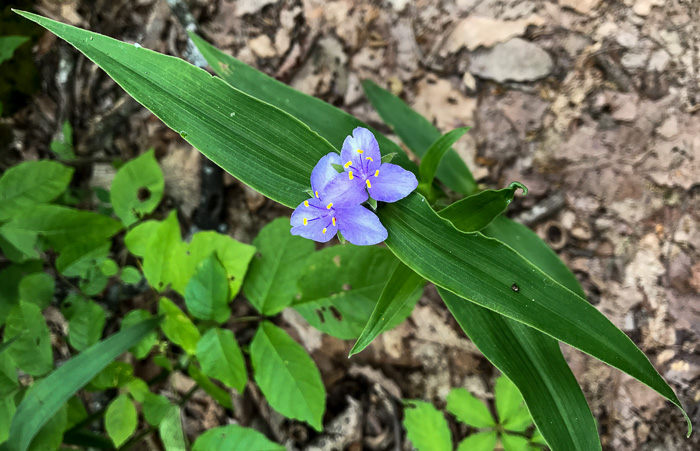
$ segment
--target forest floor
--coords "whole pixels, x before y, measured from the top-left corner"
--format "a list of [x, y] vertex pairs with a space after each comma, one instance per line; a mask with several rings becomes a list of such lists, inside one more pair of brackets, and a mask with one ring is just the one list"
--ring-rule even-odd
[[[322, 98], [392, 136], [363, 94], [360, 82], [368, 78], [398, 94], [444, 132], [466, 125], [474, 127], [455, 146], [483, 187], [500, 188], [517, 179], [531, 191], [511, 204], [509, 215], [536, 230], [574, 271], [592, 303], [639, 346], [677, 393], [697, 427], [700, 410], [700, 9], [698, 0], [387, 0], [383, 1], [319, 0], [191, 0], [186, 3], [201, 36], [224, 51], [306, 93]], [[108, 188], [114, 173], [110, 158], [129, 159], [153, 146], [166, 176], [166, 200], [160, 210], [178, 209], [182, 223], [198, 228], [222, 228], [247, 244], [269, 220], [292, 213], [229, 177], [208, 177], [199, 153], [129, 97], [101, 71], [66, 44], [47, 32], [33, 49], [42, 81], [28, 106], [2, 121], [14, 131], [11, 146], [0, 153], [0, 169], [24, 160], [48, 157], [50, 142], [60, 136], [64, 120], [72, 123], [81, 183]], [[281, 324], [309, 350], [325, 378], [331, 415], [352, 420], [321, 441], [318, 436], [306, 449], [330, 449], [328, 444], [381, 449], [392, 442], [401, 418], [388, 422], [385, 398], [423, 398], [443, 407], [449, 389], [462, 386], [485, 398], [491, 397], [496, 371], [468, 340], [430, 286], [408, 321], [377, 339], [369, 349], [348, 360], [351, 343], [320, 335], [289, 309]], [[685, 439], [685, 423], [679, 410], [636, 380], [566, 346], [564, 353], [582, 387], [597, 421], [605, 450], [700, 450], [700, 433]], [[37, 1], [37, 11], [55, 19], [171, 55], [192, 59], [184, 28], [165, 0]], [[187, 433], [195, 436], [205, 429], [227, 423], [226, 412], [205, 396], [195, 396], [185, 409]], [[252, 408], [241, 412], [256, 411], [281, 443], [291, 436], [303, 443], [306, 429], [287, 426], [272, 412]], [[173, 388], [186, 390], [188, 380], [174, 380]], [[261, 398], [252, 393], [246, 403], [255, 404]], [[453, 424], [453, 433], [466, 432]]]

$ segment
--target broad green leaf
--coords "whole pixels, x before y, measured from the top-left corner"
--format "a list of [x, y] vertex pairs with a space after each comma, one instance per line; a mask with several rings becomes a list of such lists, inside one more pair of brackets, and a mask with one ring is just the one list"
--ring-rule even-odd
[[17, 368], [16, 366], [7, 353], [0, 353], [0, 398], [4, 398], [14, 392], [18, 387]]
[[20, 282], [19, 287], [19, 298], [21, 300], [35, 304], [41, 309], [46, 308], [51, 302], [55, 288], [55, 282], [52, 276], [43, 272], [26, 275]]
[[130, 384], [134, 377], [134, 369], [129, 363], [120, 361], [114, 361], [110, 363], [95, 376], [89, 383], [86, 389], [90, 391], [98, 391], [113, 388], [120, 388]]
[[[131, 253], [139, 257], [144, 257], [146, 254], [148, 245], [152, 241], [153, 237], [161, 227], [162, 221], [148, 220], [137, 225], [129, 231], [125, 236], [124, 241], [127, 248]], [[177, 234], [173, 233], [171, 235], [175, 236], [178, 240], [180, 237], [178, 228]], [[169, 216], [176, 215], [176, 211], [172, 211]], [[170, 235], [167, 237], [175, 241]], [[174, 222], [177, 222], [176, 217]]]
[[212, 328], [205, 333], [197, 344], [196, 355], [204, 373], [208, 376], [219, 380], [228, 386], [236, 389], [239, 393], [243, 393], [247, 380], [247, 373], [245, 364], [242, 353], [232, 332], [226, 329]]
[[[383, 154], [395, 153], [397, 159], [393, 162], [417, 174], [417, 166], [409, 160], [405, 152], [395, 143], [351, 115], [323, 101], [294, 89], [240, 61], [220, 51], [193, 33], [189, 33], [192, 39], [214, 71], [231, 86], [272, 105], [288, 113], [302, 122], [329, 142], [335, 149], [340, 149], [345, 138], [357, 127], [364, 127], [373, 131]], [[333, 149], [327, 150], [315, 157], [314, 163], [321, 157]], [[308, 185], [308, 174], [304, 183]], [[294, 205], [295, 206], [301, 202], [303, 198]]]
[[82, 351], [98, 342], [101, 338], [106, 319], [104, 309], [92, 300], [78, 305], [74, 314], [69, 322], [69, 327], [68, 340], [72, 347], [78, 351]]
[[37, 205], [16, 215], [8, 222], [2, 226], [2, 230], [11, 232], [26, 233], [35, 233], [44, 237], [49, 244], [60, 252], [76, 242], [81, 241], [103, 241], [111, 237], [121, 229], [121, 225], [109, 217], [88, 211], [77, 210], [59, 205]]
[[[423, 157], [431, 145], [437, 141], [442, 135], [439, 130], [419, 114], [414, 111], [398, 97], [369, 80], [364, 80], [362, 86], [367, 97], [387, 125], [391, 127], [408, 147], [419, 157]], [[437, 168], [437, 176], [444, 184], [453, 190], [464, 195], [468, 195], [477, 191], [477, 185], [471, 173], [465, 163], [454, 150], [449, 150], [442, 160]]]
[[68, 430], [80, 423], [87, 418], [87, 411], [81, 399], [77, 396], [72, 396], [66, 404], [67, 414], [67, 423], [65, 429]]
[[229, 409], [233, 409], [230, 393], [226, 390], [224, 390], [212, 382], [207, 375], [203, 373], [201, 369], [194, 364], [190, 364], [188, 368], [188, 373], [193, 380], [220, 405]]
[[322, 431], [322, 420], [325, 407], [326, 392], [318, 369], [306, 351], [285, 332], [271, 323], [264, 321], [258, 329], [250, 346], [251, 361], [254, 369], [255, 380], [271, 407], [286, 417], [305, 421], [318, 431]]
[[[158, 336], [156, 331], [151, 331], [136, 345], [130, 349], [135, 358], [140, 360], [146, 357], [149, 353], [151, 349], [157, 342]], [[147, 311], [142, 309], [136, 309], [129, 312], [122, 320], [120, 328], [123, 329], [130, 327], [135, 324], [153, 316]]]
[[186, 287], [184, 299], [188, 310], [194, 317], [203, 320], [213, 320], [220, 324], [226, 321], [231, 314], [228, 304], [228, 279], [225, 269], [213, 253], [201, 261], [197, 266], [194, 273]]
[[162, 198], [164, 190], [164, 181], [163, 174], [155, 158], [154, 152], [152, 149], [138, 157], [125, 163], [116, 174], [111, 185], [110, 198], [115, 213], [127, 227], [135, 223], [145, 215], [151, 213], [157, 206]]
[[286, 448], [282, 445], [273, 442], [268, 439], [261, 433], [255, 430], [236, 425], [228, 425], [214, 428], [208, 430], [199, 436], [195, 441], [192, 448], [193, 451], [206, 451], [215, 450], [238, 451], [258, 450], [261, 451], [284, 451]]
[[145, 398], [147, 393], [151, 393], [148, 384], [142, 379], [136, 377], [127, 383], [128, 391], [135, 400], [140, 403], [144, 403]]
[[139, 283], [143, 278], [140, 271], [134, 266], [128, 265], [122, 268], [120, 277], [123, 282], [130, 285], [135, 285]]
[[389, 329], [397, 315], [402, 319], [407, 306], [414, 307], [423, 290], [425, 280], [400, 261], [382, 292], [380, 299], [376, 304], [368, 322], [350, 352], [350, 356], [360, 352], [368, 346], [376, 336]]
[[451, 148], [452, 145], [468, 131], [471, 127], [463, 127], [451, 131], [443, 135], [439, 138], [430, 146], [422, 157], [419, 169], [419, 178], [420, 182], [418, 190], [424, 193], [429, 198], [431, 198], [431, 191], [434, 178], [439, 164], [445, 155]]
[[110, 402], [105, 413], [105, 428], [109, 436], [117, 447], [121, 446], [127, 439], [133, 435], [136, 430], [138, 423], [137, 411], [131, 399], [125, 393], [117, 397]]
[[57, 162], [45, 160], [24, 162], [10, 168], [0, 178], [0, 221], [7, 220], [26, 210], [39, 204], [47, 203], [53, 200], [66, 190], [72, 177], [74, 170]]
[[[28, 274], [39, 272], [43, 270], [43, 261], [37, 260], [27, 262], [18, 264], [13, 264], [1, 270], [0, 271], [0, 325], [4, 323], [7, 315], [12, 308], [18, 304], [19, 300], [19, 282]], [[10, 337], [5, 336], [5, 342]]]
[[518, 182], [512, 182], [508, 187], [500, 190], [486, 190], [460, 200], [439, 211], [438, 214], [443, 218], [447, 219], [458, 229], [464, 232], [474, 232], [479, 231], [490, 224], [497, 217], [504, 212], [512, 200], [517, 189], [519, 188], [523, 190], [523, 195], [527, 195], [527, 188]]
[[496, 427], [496, 423], [493, 418], [487, 406], [480, 400], [474, 397], [470, 392], [463, 388], [456, 388], [451, 390], [447, 397], [447, 404], [446, 409], [451, 413], [456, 416], [458, 420], [468, 425], [478, 428]]
[[442, 413], [435, 408], [431, 403], [417, 400], [406, 400], [404, 403], [404, 416], [403, 425], [407, 432], [407, 437], [415, 449], [419, 451], [448, 451], [452, 450], [452, 445], [451, 434], [447, 423]]
[[504, 451], [528, 451], [530, 448], [527, 437], [525, 437], [508, 434], [501, 434], [501, 443], [503, 447]]
[[[186, 252], [186, 246], [182, 241], [176, 212], [172, 211], [166, 219], [158, 224], [157, 228], [153, 228], [150, 224], [142, 229], [149, 232], [143, 255], [143, 274], [152, 287], [161, 292], [170, 286], [185, 285], [189, 279], [184, 277], [184, 271]], [[144, 225], [139, 225], [127, 235], [127, 239], [132, 233], [136, 233], [135, 238], [137, 242], [141, 240], [141, 229]]]
[[56, 267], [59, 272], [67, 277], [83, 277], [87, 275], [89, 269], [101, 264], [108, 257], [111, 244], [109, 241], [98, 241], [96, 242], [80, 240], [64, 248], [56, 260]]
[[25, 36], [8, 35], [0, 37], [0, 63], [1, 63], [11, 58], [15, 50], [30, 39], [29, 37]]
[[522, 395], [513, 382], [506, 377], [502, 375], [496, 381], [494, 393], [495, 397], [496, 410], [498, 411], [499, 422], [506, 430], [518, 432], [524, 432], [533, 422], [525, 404]]
[[89, 301], [89, 299], [85, 297], [81, 293], [75, 292], [70, 292], [63, 301], [60, 307], [61, 312], [65, 318], [65, 319], [69, 321], [73, 319], [74, 314], [77, 312], [78, 308]]
[[540, 432], [539, 429], [536, 428], [531, 438], [530, 437], [530, 442], [537, 444], [546, 445], [548, 444]]
[[554, 450], [600, 450], [601, 446], [593, 417], [577, 382], [562, 355], [557, 341], [531, 328], [462, 299], [440, 288], [439, 293], [459, 324], [482, 353], [519, 388], [536, 423]]
[[200, 334], [198, 330], [189, 318], [170, 300], [164, 297], [160, 299], [158, 311], [164, 317], [161, 324], [161, 328], [165, 336], [173, 343], [181, 347], [186, 352], [191, 355], [195, 354], [197, 342], [200, 340]]
[[168, 411], [159, 426], [159, 434], [164, 445], [165, 451], [186, 451], [187, 447], [183, 430], [181, 416], [181, 409], [177, 406], [172, 406]]
[[247, 272], [249, 264], [255, 253], [255, 247], [240, 242], [226, 235], [211, 231], [203, 231], [195, 234], [187, 246], [186, 255], [181, 283], [174, 283], [173, 288], [184, 295], [187, 282], [194, 274], [197, 267], [204, 259], [215, 253], [218, 260], [223, 266], [229, 280], [229, 300], [233, 299], [240, 290]]
[[8, 419], [5, 421], [0, 421], [0, 444], [7, 440], [9, 436], [10, 421], [13, 417], [15, 413], [16, 409], [15, 401], [13, 396], [6, 396], [4, 397], [0, 397], [0, 418]]
[[59, 449], [62, 442], [63, 433], [67, 425], [67, 406], [63, 405], [59, 409], [39, 431], [29, 447], [29, 451], [40, 451], [55, 450]]
[[[313, 254], [307, 259], [305, 268], [298, 284], [301, 295], [292, 305], [311, 325], [325, 333], [344, 339], [351, 339], [360, 336], [398, 262], [388, 250], [378, 247], [341, 245], [327, 248]], [[411, 312], [414, 303], [409, 302], [386, 324], [389, 329], [404, 320]], [[410, 301], [416, 301], [416, 295]]]
[[166, 415], [167, 415], [168, 411], [174, 407], [172, 403], [168, 399], [161, 395], [156, 394], [149, 392], [145, 392], [142, 402], [143, 414], [146, 421], [153, 426], [158, 426]]
[[262, 229], [258, 236], [254, 239], [253, 244], [258, 250], [258, 254], [252, 260], [243, 287], [245, 295], [257, 310], [264, 315], [275, 315], [291, 304], [297, 291], [297, 281], [301, 275], [306, 260], [314, 251], [315, 247], [313, 241], [292, 235], [290, 231], [290, 224], [288, 218], [278, 218]]
[[33, 384], [28, 390], [19, 406], [10, 426], [10, 436], [5, 446], [14, 451], [26, 451], [31, 441], [40, 429], [68, 400], [76, 392], [85, 385], [98, 373], [121, 354], [141, 340], [144, 336], [158, 324], [159, 319], [151, 319], [138, 324], [128, 329], [123, 330], [96, 344], [71, 359], [43, 379]]
[[[682, 410], [682, 406], [674, 393], [644, 355], [627, 336], [594, 307], [579, 296], [560, 284], [509, 247], [494, 239], [490, 239], [479, 233], [466, 234], [455, 229], [449, 222], [438, 217], [421, 196], [415, 193], [400, 201], [384, 205], [378, 215], [389, 232], [386, 244], [400, 259], [420, 275], [446, 290], [456, 294], [468, 301], [525, 324], [579, 349], [625, 372], [651, 387]], [[512, 290], [513, 283], [518, 285], [519, 290]], [[512, 380], [512, 375], [504, 371]]]
[[106, 287], [108, 283], [108, 277], [103, 274], [99, 267], [90, 267], [84, 277], [79, 281], [79, 287], [82, 293], [89, 296], [94, 296], [100, 294]]
[[470, 435], [460, 442], [457, 448], [457, 451], [492, 451], [494, 450], [498, 440], [498, 435], [494, 430], [489, 432], [481, 432]]
[[17, 366], [21, 370], [33, 376], [42, 376], [53, 369], [53, 357], [50, 339], [49, 330], [38, 306], [32, 303], [21, 301], [8, 314], [4, 333], [5, 341], [21, 334], [21, 336], [6, 352]]
[[0, 249], [10, 261], [20, 263], [27, 260], [39, 258], [39, 254], [36, 248], [36, 243], [38, 236], [35, 232], [19, 230], [10, 230], [0, 227]]
[[113, 276], [120, 270], [117, 264], [114, 260], [110, 258], [106, 258], [99, 266], [100, 271], [106, 276], [109, 277]]

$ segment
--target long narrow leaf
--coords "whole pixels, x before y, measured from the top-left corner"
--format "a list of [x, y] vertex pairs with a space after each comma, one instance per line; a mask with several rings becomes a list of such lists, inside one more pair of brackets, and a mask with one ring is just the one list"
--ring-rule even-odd
[[415, 304], [416, 291], [422, 288], [425, 283], [424, 279], [409, 268], [403, 263], [399, 262], [391, 277], [383, 290], [380, 298], [375, 307], [367, 324], [351, 350], [349, 357], [364, 350], [381, 332], [385, 331], [387, 327], [407, 303], [413, 301]]
[[439, 293], [460, 325], [481, 352], [519, 388], [538, 427], [553, 451], [592, 451], [601, 449], [594, 420], [577, 382], [562, 355], [557, 341], [531, 328], [465, 300], [439, 287]]
[[19, 405], [11, 423], [9, 438], [5, 445], [6, 449], [13, 451], [25, 451], [29, 446], [33, 438], [41, 428], [68, 400], [71, 396], [85, 385], [117, 357], [135, 345], [153, 329], [157, 326], [159, 319], [149, 319], [121, 331], [102, 341], [97, 343], [71, 359], [46, 377], [32, 385]]
[[[367, 97], [384, 121], [395, 130], [401, 139], [416, 155], [423, 157], [431, 145], [441, 137], [441, 132], [422, 116], [411, 109], [407, 104], [390, 92], [380, 87], [370, 80], [365, 80], [362, 84]], [[477, 189], [477, 185], [470, 171], [462, 159], [454, 150], [450, 150], [442, 160], [437, 171], [438, 178], [444, 182], [450, 189], [465, 195], [473, 194]]]
[[443, 135], [434, 142], [428, 149], [421, 160], [419, 169], [420, 181], [419, 189], [426, 193], [427, 197], [430, 197], [430, 190], [439, 164], [454, 143], [468, 131], [471, 127], [463, 127], [451, 131]]

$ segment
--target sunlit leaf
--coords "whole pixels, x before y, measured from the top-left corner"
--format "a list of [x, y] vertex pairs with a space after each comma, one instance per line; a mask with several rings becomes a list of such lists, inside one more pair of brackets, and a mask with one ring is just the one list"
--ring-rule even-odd
[[236, 389], [239, 393], [243, 393], [247, 380], [247, 375], [246, 368], [242, 353], [231, 331], [226, 329], [212, 328], [205, 333], [197, 344], [196, 356], [201, 365], [203, 372], [208, 376], [219, 380], [228, 386]]
[[226, 321], [231, 314], [228, 304], [228, 279], [225, 269], [213, 253], [198, 264], [193, 275], [190, 279], [185, 290], [184, 300], [188, 310], [194, 317], [203, 320], [213, 320], [220, 324]]
[[15, 363], [19, 369], [33, 376], [42, 376], [53, 369], [53, 359], [49, 331], [40, 309], [36, 304], [22, 301], [8, 313], [4, 334], [6, 340], [18, 336], [17, 340], [6, 352]]
[[170, 300], [164, 297], [160, 299], [158, 308], [159, 314], [164, 316], [161, 326], [164, 335], [173, 343], [181, 347], [189, 354], [195, 354], [196, 346], [200, 338], [200, 333], [189, 318]]
[[519, 391], [513, 382], [505, 376], [501, 376], [496, 381], [494, 393], [495, 397], [495, 402], [500, 424], [509, 431], [524, 432], [533, 422], [529, 412]]
[[132, 400], [127, 395], [123, 394], [118, 396], [110, 402], [105, 413], [105, 428], [109, 436], [117, 447], [121, 446], [127, 439], [133, 435], [136, 430], [138, 422], [137, 413]]
[[78, 305], [69, 323], [69, 328], [68, 339], [72, 347], [78, 351], [82, 351], [100, 340], [106, 319], [105, 312], [103, 308], [93, 301], [89, 301]]
[[451, 434], [446, 421], [442, 413], [435, 408], [431, 403], [417, 400], [408, 400], [403, 402], [405, 404], [403, 425], [407, 432], [407, 436], [414, 448], [420, 451], [451, 451], [452, 447]]
[[187, 449], [182, 424], [180, 407], [176, 406], [172, 406], [168, 411], [159, 426], [159, 433], [165, 449], [165, 451], [186, 451]]
[[115, 213], [126, 226], [130, 226], [147, 214], [152, 212], [158, 205], [163, 195], [164, 189], [164, 181], [163, 174], [155, 158], [153, 150], [149, 150], [138, 157], [125, 163], [116, 174], [111, 185], [110, 198]]
[[467, 437], [458, 444], [457, 451], [492, 451], [494, 450], [498, 440], [498, 435], [494, 430], [489, 432], [483, 432], [472, 434]]
[[[418, 189], [430, 198], [433, 181], [439, 164], [443, 158], [451, 148], [454, 143], [470, 129], [470, 127], [463, 127], [451, 131], [443, 135], [439, 138], [430, 146], [422, 157], [419, 169], [420, 182]], [[366, 86], [371, 86], [368, 82]]]
[[10, 168], [0, 177], [0, 221], [7, 220], [24, 211], [34, 206], [52, 201], [65, 191], [71, 180], [74, 170], [57, 162], [46, 160], [24, 162]]
[[446, 409], [451, 413], [456, 416], [458, 420], [468, 425], [479, 428], [495, 427], [496, 423], [493, 418], [487, 406], [480, 400], [474, 397], [470, 392], [463, 388], [455, 388], [448, 393], [447, 401], [447, 405]]
[[208, 451], [213, 450], [242, 451], [256, 450], [263, 451], [285, 451], [285, 447], [269, 440], [261, 433], [255, 430], [236, 425], [228, 425], [214, 428], [208, 430], [199, 436], [195, 441], [192, 448], [193, 451]]

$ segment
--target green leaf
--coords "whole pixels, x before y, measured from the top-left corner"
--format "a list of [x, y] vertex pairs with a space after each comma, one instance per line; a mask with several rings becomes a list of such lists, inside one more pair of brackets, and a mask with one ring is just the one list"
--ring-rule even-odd
[[72, 396], [66, 404], [67, 414], [67, 423], [65, 429], [68, 430], [80, 423], [87, 418], [87, 411], [81, 399], [77, 396]]
[[246, 368], [242, 353], [231, 331], [226, 329], [212, 328], [205, 333], [197, 344], [196, 356], [201, 365], [203, 372], [208, 376], [219, 380], [228, 386], [236, 389], [239, 393], [243, 393], [247, 380], [247, 375]]
[[146, 392], [141, 402], [143, 406], [143, 414], [146, 421], [153, 426], [158, 426], [167, 414], [174, 406], [168, 399], [161, 395], [155, 394], [150, 392]]
[[203, 231], [195, 234], [187, 247], [183, 273], [180, 282], [174, 284], [173, 288], [184, 295], [187, 282], [194, 274], [197, 267], [204, 259], [215, 253], [218, 260], [223, 266], [229, 281], [228, 301], [232, 299], [237, 295], [241, 288], [248, 269], [248, 266], [256, 251], [255, 247], [240, 242], [226, 235], [211, 231]]
[[111, 258], [107, 258], [99, 266], [100, 270], [105, 276], [110, 277], [115, 275], [119, 270], [117, 263]]
[[545, 435], [552, 448], [556, 450], [601, 450], [596, 426], [581, 389], [564, 359], [557, 341], [531, 328], [462, 299], [440, 288], [439, 293], [462, 328], [487, 358], [517, 385], [524, 398], [535, 422]]
[[7, 440], [9, 436], [10, 421], [13, 417], [15, 413], [16, 409], [15, 401], [13, 396], [7, 396], [3, 397], [0, 397], [0, 418], [4, 418], [8, 420], [0, 422], [0, 445]]
[[474, 397], [470, 392], [463, 388], [456, 388], [451, 390], [447, 397], [447, 405], [446, 409], [451, 413], [456, 416], [458, 420], [470, 426], [480, 428], [495, 427], [496, 423], [493, 418], [487, 406], [480, 400]]
[[426, 194], [426, 196], [430, 197], [434, 177], [439, 164], [445, 155], [451, 148], [452, 145], [468, 131], [471, 127], [463, 127], [451, 131], [439, 137], [427, 150], [423, 156], [419, 168], [419, 178], [420, 182], [419, 189]]
[[20, 282], [19, 287], [19, 298], [21, 300], [35, 304], [41, 309], [46, 308], [51, 302], [55, 288], [55, 282], [52, 276], [43, 272], [26, 275]]
[[65, 191], [71, 180], [74, 170], [54, 161], [41, 160], [21, 163], [8, 169], [0, 178], [0, 221], [7, 220], [32, 207], [52, 201]]
[[62, 129], [62, 140], [53, 140], [50, 145], [50, 149], [56, 154], [59, 159], [66, 160], [74, 160], [76, 156], [73, 147], [73, 132], [72, 127], [69, 121], [64, 121]]
[[[386, 124], [390, 126], [407, 146], [419, 157], [424, 157], [429, 147], [439, 139], [442, 135], [439, 130], [419, 114], [414, 111], [399, 98], [369, 80], [364, 80], [362, 84], [365, 94]], [[474, 193], [477, 189], [477, 184], [465, 163], [454, 150], [449, 150], [437, 168], [437, 176], [446, 186], [459, 193], [466, 195]]]
[[6, 352], [17, 366], [21, 370], [33, 376], [42, 376], [53, 369], [53, 359], [49, 331], [40, 309], [37, 305], [22, 300], [8, 314], [4, 335], [6, 340], [21, 335], [17, 340]]
[[325, 389], [316, 365], [303, 348], [281, 329], [266, 321], [259, 326], [250, 346], [251, 361], [254, 369], [255, 380], [272, 408], [287, 417], [307, 422], [317, 431], [321, 431], [326, 396]]
[[362, 351], [381, 333], [387, 330], [397, 317], [403, 319], [408, 306], [412, 309], [422, 293], [425, 280], [400, 261], [383, 290], [380, 298], [373, 310], [369, 320], [350, 352], [350, 356]]
[[[479, 233], [465, 234], [454, 228], [448, 221], [440, 219], [420, 195], [415, 193], [400, 201], [384, 205], [378, 215], [389, 232], [385, 243], [401, 260], [422, 276], [448, 291], [455, 293], [468, 301], [530, 326], [591, 355], [625, 372], [654, 389], [680, 408], [682, 407], [676, 395], [632, 341], [593, 306], [546, 274], [509, 247], [496, 240], [488, 238]], [[513, 283], [519, 285], [519, 292], [512, 289]]]
[[110, 198], [115, 213], [127, 227], [137, 222], [144, 216], [152, 212], [157, 206], [162, 198], [164, 190], [164, 181], [163, 174], [155, 158], [154, 152], [152, 149], [124, 164], [116, 174], [111, 185]]
[[[135, 358], [140, 360], [145, 358], [149, 353], [151, 349], [157, 342], [158, 336], [156, 331], [150, 331], [140, 342], [130, 349]], [[131, 311], [123, 318], [120, 328], [123, 329], [130, 327], [135, 324], [153, 316], [147, 311], [142, 309], [136, 309]]]
[[220, 324], [226, 321], [231, 314], [228, 304], [228, 281], [226, 271], [213, 253], [199, 263], [192, 278], [187, 285], [184, 298], [188, 311], [196, 318], [204, 320], [213, 320]]
[[450, 431], [447, 423], [442, 413], [435, 408], [431, 403], [417, 400], [405, 400], [404, 416], [403, 425], [407, 432], [407, 436], [414, 448], [420, 451], [448, 451], [452, 450], [452, 444]]
[[68, 340], [72, 347], [78, 351], [82, 351], [98, 342], [101, 338], [106, 319], [105, 313], [102, 307], [93, 301], [89, 301], [78, 305], [74, 314], [69, 322], [69, 327]]
[[44, 237], [50, 245], [60, 252], [77, 241], [89, 241], [94, 242], [107, 240], [121, 229], [121, 225], [111, 218], [92, 212], [79, 210], [57, 205], [37, 205], [16, 215], [8, 222], [1, 227], [3, 231], [26, 233], [35, 233]]
[[286, 448], [282, 445], [273, 442], [269, 440], [261, 433], [255, 430], [236, 425], [227, 425], [209, 429], [198, 437], [193, 444], [192, 451], [206, 451], [215, 450], [238, 451], [258, 450], [261, 451], [284, 451]]
[[193, 380], [220, 405], [226, 408], [233, 409], [230, 393], [216, 385], [204, 374], [200, 368], [193, 364], [190, 364], [188, 368], [188, 373]]
[[128, 266], [123, 267], [121, 271], [121, 280], [125, 283], [131, 285], [135, 285], [139, 283], [143, 278], [140, 271], [134, 266], [126, 265]]
[[105, 428], [109, 436], [117, 447], [121, 446], [127, 439], [133, 435], [136, 430], [138, 423], [138, 419], [136, 409], [131, 399], [123, 393], [111, 401], [107, 408], [105, 415]]
[[516, 385], [505, 376], [501, 375], [496, 381], [494, 393], [495, 395], [495, 402], [500, 424], [507, 430], [517, 432], [524, 432], [533, 422], [522, 396]]
[[[189, 33], [192, 39], [214, 71], [231, 86], [285, 111], [302, 122], [333, 145], [322, 149], [318, 154], [308, 155], [305, 159], [310, 158], [312, 162], [303, 180], [303, 191], [308, 188], [309, 175], [314, 164], [324, 155], [334, 150], [332, 147], [340, 148], [345, 138], [357, 127], [364, 127], [373, 131], [383, 153], [394, 153], [396, 157], [395, 163], [417, 174], [417, 167], [399, 146], [356, 118], [329, 104], [292, 88], [217, 49], [193, 33]], [[234, 118], [238, 118], [243, 113], [248, 114], [252, 111], [237, 109]], [[303, 197], [295, 202], [289, 202], [288, 206], [296, 206], [304, 199]], [[299, 154], [298, 150], [294, 150], [294, 158]], [[269, 197], [276, 200], [274, 196]]]
[[80, 240], [64, 248], [56, 260], [56, 267], [59, 272], [67, 277], [85, 277], [90, 269], [102, 263], [108, 257], [111, 244], [109, 241], [98, 241], [96, 242]]
[[[164, 221], [149, 220], [140, 223], [130, 230], [129, 230], [124, 239], [125, 244], [128, 250], [133, 254], [140, 257], [144, 257], [146, 254], [148, 245], [152, 240], [155, 234], [161, 227]], [[169, 235], [167, 236], [175, 241], [180, 241], [179, 227], [176, 234], [172, 233], [176, 238], [175, 240]], [[176, 217], [176, 212], [172, 211], [169, 215], [168, 219], [175, 214]], [[177, 224], [177, 219], [175, 216], [175, 221]]]
[[524, 437], [508, 434], [502, 434], [501, 437], [501, 441], [504, 451], [527, 451], [530, 449], [528, 439]]
[[164, 297], [159, 300], [159, 314], [164, 316], [161, 326], [164, 335], [173, 343], [181, 347], [186, 352], [191, 355], [195, 354], [197, 342], [200, 340], [200, 333], [189, 318], [170, 300]]
[[[18, 304], [19, 300], [19, 284], [23, 277], [29, 274], [42, 271], [43, 267], [43, 261], [35, 260], [19, 264], [13, 264], [1, 270], [0, 271], [0, 325], [4, 323], [7, 315], [12, 308]], [[7, 334], [4, 341], [8, 340]]]
[[[321, 331], [342, 339], [351, 339], [360, 336], [398, 262], [388, 250], [378, 247], [341, 245], [327, 248], [313, 254], [306, 260], [306, 267], [298, 283], [301, 295], [292, 305], [310, 324]], [[390, 328], [401, 322], [411, 313], [413, 305], [410, 301], [386, 326]]]
[[11, 58], [15, 50], [30, 39], [29, 37], [25, 36], [17, 36], [9, 35], [0, 37], [0, 63], [1, 63]]
[[9, 395], [15, 391], [18, 387], [17, 369], [16, 366], [7, 353], [0, 353], [0, 399]]
[[36, 233], [19, 230], [7, 230], [0, 227], [0, 248], [10, 261], [20, 263], [30, 259], [34, 259], [39, 258], [39, 254], [36, 248], [36, 242], [38, 237]]
[[278, 218], [262, 229], [258, 236], [254, 239], [253, 244], [258, 250], [258, 255], [252, 259], [243, 287], [245, 295], [257, 310], [264, 315], [275, 315], [291, 304], [297, 291], [297, 281], [301, 275], [306, 260], [315, 250], [314, 242], [291, 234], [289, 220], [285, 218]]
[[470, 435], [460, 442], [456, 451], [492, 451], [495, 449], [498, 439], [498, 434], [494, 431], [490, 431], [488, 432], [481, 432]]
[[443, 218], [447, 219], [458, 229], [464, 232], [473, 232], [480, 231], [506, 210], [507, 207], [511, 202], [518, 187], [523, 190], [523, 195], [527, 195], [527, 188], [518, 182], [512, 182], [509, 187], [499, 190], [486, 190], [460, 200], [439, 211], [438, 214]]
[[139, 341], [158, 324], [158, 319], [145, 321], [125, 330], [121, 331], [89, 348], [65, 363], [45, 378], [33, 384], [28, 390], [19, 406], [10, 426], [10, 436], [5, 446], [14, 451], [26, 451], [31, 441], [40, 429], [68, 400], [77, 391], [85, 385], [98, 373], [112, 361]]
[[548, 444], [540, 432], [539, 429], [536, 428], [533, 433], [532, 437], [530, 438], [530, 442], [537, 444], [546, 445]]
[[99, 391], [114, 388], [120, 388], [130, 384], [134, 377], [134, 369], [129, 363], [120, 361], [113, 361], [103, 369], [90, 381], [86, 389], [90, 391]]
[[38, 451], [55, 450], [59, 449], [62, 442], [63, 433], [67, 425], [67, 406], [63, 405], [59, 409], [39, 431], [29, 447], [29, 451]]
[[144, 403], [147, 393], [151, 393], [148, 384], [144, 380], [137, 377], [134, 377], [127, 385], [128, 391], [135, 400], [140, 403]]
[[80, 280], [79, 285], [81, 292], [89, 296], [99, 295], [106, 287], [108, 282], [108, 277], [103, 274], [99, 267], [90, 267], [82, 280]]
[[182, 426], [181, 415], [181, 409], [177, 406], [173, 406], [168, 411], [159, 426], [159, 434], [164, 445], [165, 451], [186, 451], [187, 449], [185, 438]]
[[[132, 243], [141, 241], [142, 232], [149, 233], [143, 255], [143, 274], [152, 287], [161, 292], [171, 286], [182, 286], [183, 290], [189, 278], [183, 275], [185, 269], [186, 245], [181, 241], [180, 229], [176, 212], [172, 210], [167, 219], [157, 224], [155, 229], [150, 222], [138, 226], [129, 233], [126, 238], [133, 237]], [[139, 249], [140, 245], [131, 244]], [[133, 250], [136, 255], [139, 254]]]

